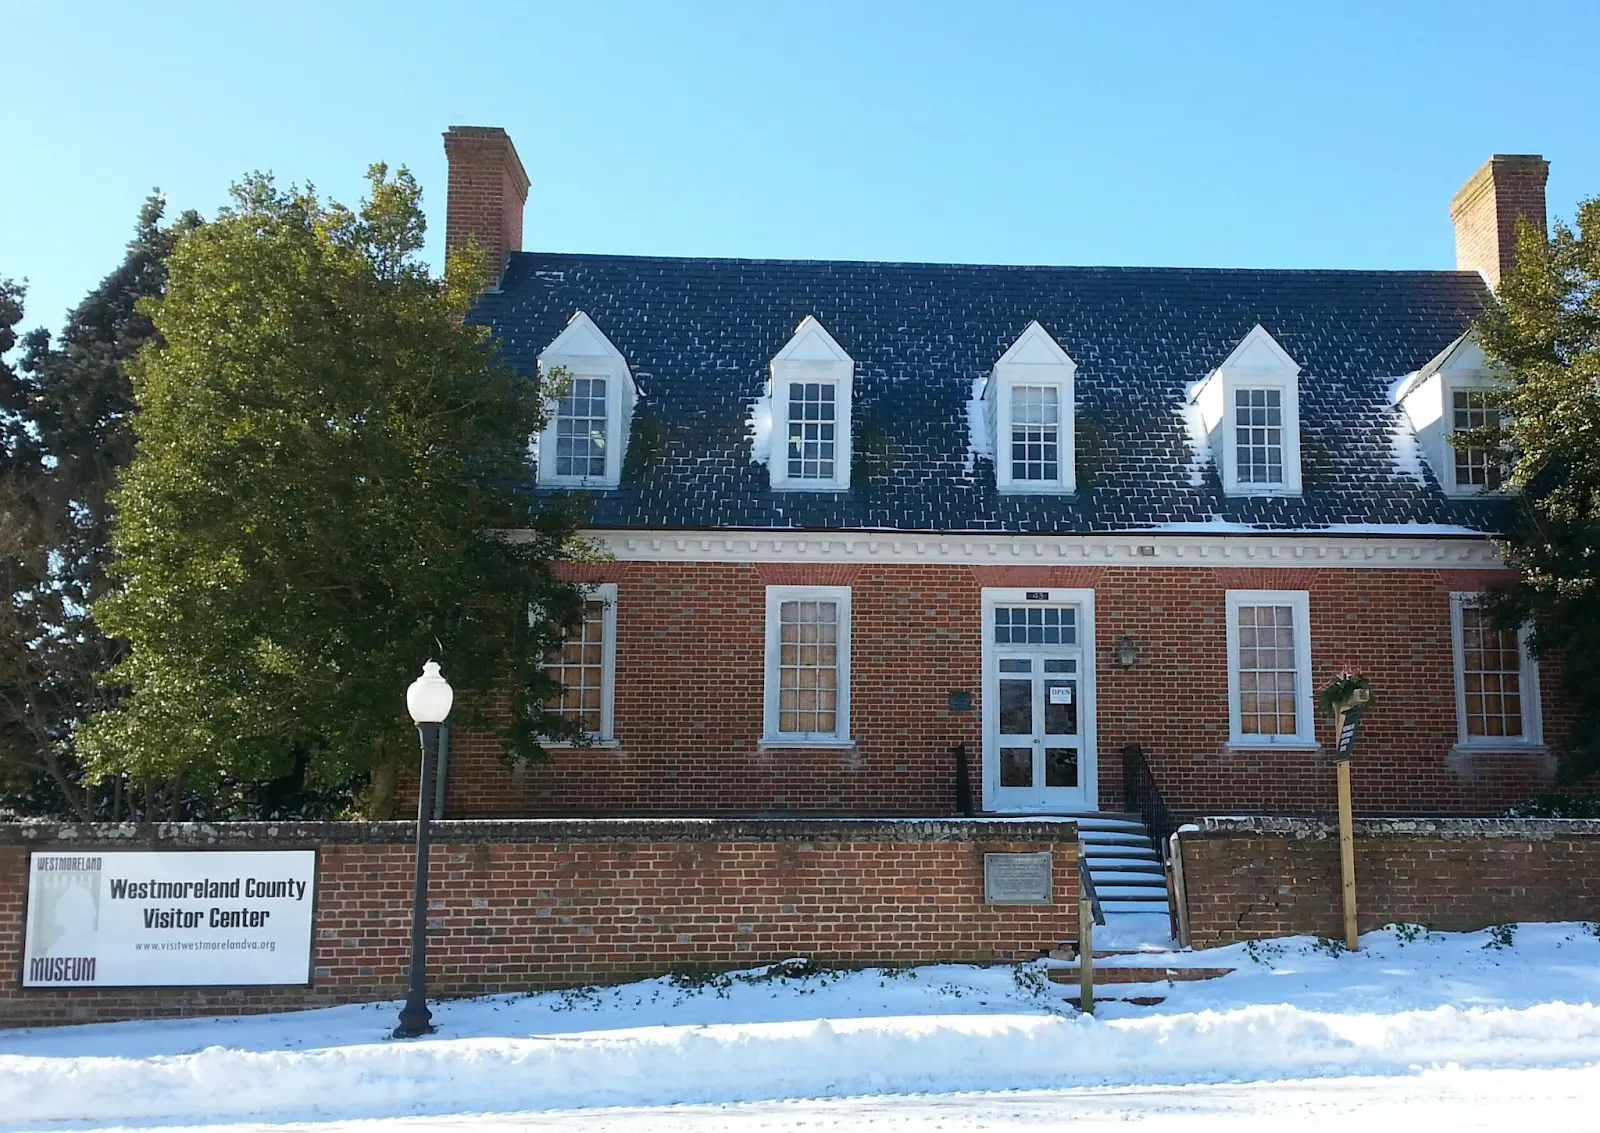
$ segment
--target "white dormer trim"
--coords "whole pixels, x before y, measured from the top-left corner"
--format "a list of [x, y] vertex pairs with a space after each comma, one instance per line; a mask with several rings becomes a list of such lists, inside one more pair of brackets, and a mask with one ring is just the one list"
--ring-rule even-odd
[[1480, 485], [1457, 482], [1457, 450], [1449, 440], [1454, 430], [1454, 400], [1457, 392], [1494, 390], [1501, 385], [1474, 332], [1468, 331], [1459, 337], [1417, 371], [1396, 385], [1394, 402], [1409, 424], [1417, 439], [1418, 447], [1442, 488], [1450, 496], [1469, 497], [1493, 490]]
[[[1190, 389], [1189, 400], [1198, 412], [1217, 464], [1225, 496], [1299, 495], [1302, 491], [1298, 383], [1301, 367], [1259, 323], [1241, 341], [1224, 362]], [[1239, 391], [1264, 391], [1270, 400], [1275, 393], [1280, 425], [1281, 475], [1275, 483], [1241, 478], [1240, 440], [1237, 418]]]
[[[981, 394], [986, 410], [990, 446], [995, 458], [997, 489], [1002, 492], [1062, 494], [1075, 492], [1075, 362], [1037, 320], [1031, 322], [1007, 351], [996, 362]], [[1056, 475], [1052, 478], [1040, 478], [1041, 462], [1015, 459], [1013, 428], [1027, 423], [1013, 421], [1014, 393], [1018, 387], [1051, 391], [1057, 407], [1057, 430]], [[1024, 474], [1031, 464], [1034, 476]]]
[[566, 370], [566, 384], [561, 392], [571, 391], [575, 382], [598, 379], [605, 380], [605, 425], [603, 435], [604, 472], [596, 470], [576, 473], [564, 465], [559, 437], [562, 400], [553, 396], [546, 400], [548, 423], [538, 439], [538, 482], [542, 485], [583, 487], [595, 489], [618, 488], [638, 391], [625, 358], [587, 314], [577, 310], [565, 328], [538, 357], [541, 376], [560, 368]]
[[[852, 439], [851, 433], [854, 362], [814, 315], [803, 319], [788, 342], [770, 362], [768, 388], [772, 415], [768, 465], [773, 489], [821, 491], [846, 491], [850, 486]], [[791, 389], [793, 385], [822, 386], [832, 413], [831, 475], [806, 474], [826, 462], [818, 459], [829, 451], [827, 447], [798, 453], [799, 463], [791, 470]]]

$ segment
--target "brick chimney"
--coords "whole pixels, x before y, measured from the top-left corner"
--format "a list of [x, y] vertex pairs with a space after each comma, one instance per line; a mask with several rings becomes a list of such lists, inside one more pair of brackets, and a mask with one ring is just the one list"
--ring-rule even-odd
[[486, 287], [497, 287], [509, 253], [521, 250], [524, 209], [530, 182], [509, 135], [501, 128], [452, 126], [443, 135], [448, 167], [446, 250], [451, 253], [472, 237], [490, 254], [490, 264]]
[[1468, 180], [1451, 201], [1450, 210], [1456, 233], [1457, 265], [1459, 270], [1479, 272], [1491, 288], [1497, 288], [1502, 274], [1510, 268], [1515, 258], [1515, 220], [1524, 216], [1542, 232], [1547, 230], [1545, 189], [1549, 163], [1538, 155], [1495, 155]]

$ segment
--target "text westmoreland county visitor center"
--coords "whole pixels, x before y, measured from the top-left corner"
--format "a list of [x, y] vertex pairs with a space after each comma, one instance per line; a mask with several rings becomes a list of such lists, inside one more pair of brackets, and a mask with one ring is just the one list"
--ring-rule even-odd
[[307, 985], [310, 980], [315, 851], [211, 852], [111, 852], [100, 854], [35, 853], [31, 856], [23, 987], [90, 986], [110, 987], [180, 986]]

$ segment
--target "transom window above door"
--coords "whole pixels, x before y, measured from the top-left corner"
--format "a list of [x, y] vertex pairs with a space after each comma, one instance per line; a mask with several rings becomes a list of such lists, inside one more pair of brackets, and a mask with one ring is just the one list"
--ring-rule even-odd
[[1077, 645], [1077, 611], [1074, 607], [1044, 606], [998, 605], [994, 607], [993, 638], [996, 645]]

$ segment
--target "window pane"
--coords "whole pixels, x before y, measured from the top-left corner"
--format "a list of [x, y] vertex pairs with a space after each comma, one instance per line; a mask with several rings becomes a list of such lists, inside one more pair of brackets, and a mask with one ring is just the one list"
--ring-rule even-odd
[[596, 600], [586, 603], [583, 622], [577, 633], [566, 641], [561, 650], [546, 659], [545, 668], [548, 674], [563, 685], [565, 691], [546, 702], [546, 708], [576, 721], [588, 732], [598, 737], [602, 729], [602, 714], [605, 602]]
[[[1298, 731], [1297, 708], [1298, 677], [1295, 654], [1293, 608], [1288, 606], [1261, 605], [1238, 607], [1236, 631], [1240, 645], [1237, 663], [1239, 695], [1238, 714], [1241, 734], [1249, 735], [1296, 735]], [[1245, 641], [1256, 642], [1255, 648], [1245, 648]]]
[[1077, 711], [1076, 680], [1045, 680], [1045, 734], [1055, 736], [1077, 735]]
[[602, 378], [573, 378], [557, 404], [555, 475], [582, 477], [603, 477], [606, 472], [607, 380]]
[[1012, 387], [1011, 404], [1012, 426], [1012, 477], [1014, 481], [1057, 482], [1060, 478], [1059, 429], [1059, 388], [1054, 386], [1019, 386]]
[[1078, 750], [1071, 748], [1045, 748], [1045, 786], [1050, 787], [1064, 787], [1069, 788], [1078, 786]]
[[1275, 485], [1283, 483], [1283, 416], [1280, 389], [1237, 389], [1235, 395], [1236, 479], [1241, 483]]
[[1462, 609], [1462, 652], [1464, 703], [1467, 735], [1479, 737], [1521, 738], [1524, 734], [1521, 706], [1521, 654], [1516, 632], [1494, 628], [1480, 608], [1466, 604]]
[[781, 602], [779, 606], [779, 709], [778, 729], [782, 734], [836, 735], [838, 730], [837, 709], [839, 602], [831, 600], [796, 600]]
[[1003, 735], [1033, 735], [1032, 705], [1032, 679], [1001, 679], [999, 683], [999, 732]]
[[830, 382], [812, 383], [790, 382], [788, 386], [788, 478], [794, 479], [832, 480], [835, 475], [836, 386]]
[[1023, 748], [1001, 748], [1000, 753], [1000, 787], [1033, 787], [1032, 747]]
[[[1479, 448], [1454, 448], [1455, 484], [1459, 487], [1478, 487], [1493, 490], [1500, 486], [1501, 472], [1499, 464], [1491, 450]], [[1464, 431], [1499, 424], [1499, 411], [1489, 404], [1489, 390], [1455, 390], [1452, 394], [1452, 431]]]

